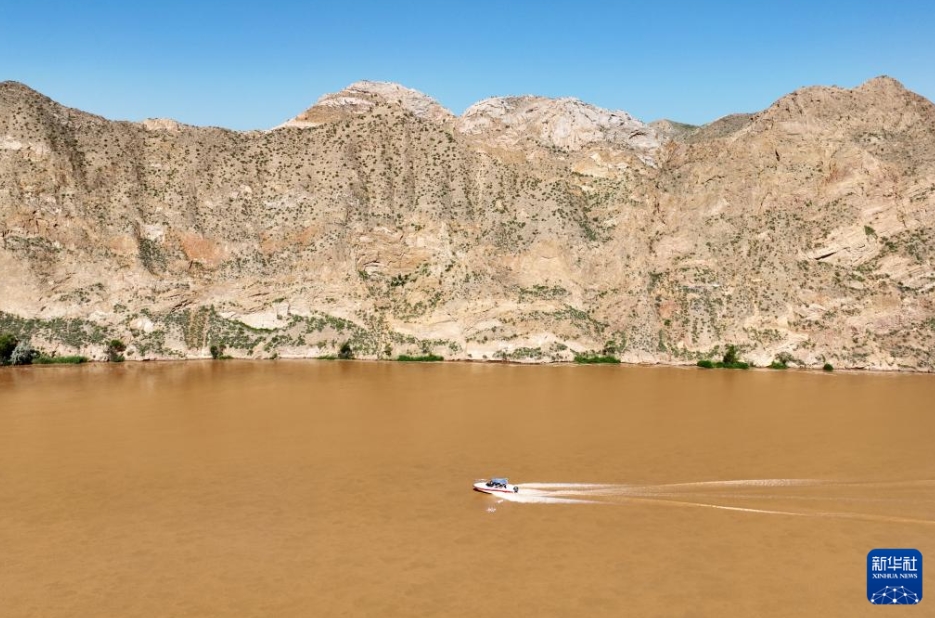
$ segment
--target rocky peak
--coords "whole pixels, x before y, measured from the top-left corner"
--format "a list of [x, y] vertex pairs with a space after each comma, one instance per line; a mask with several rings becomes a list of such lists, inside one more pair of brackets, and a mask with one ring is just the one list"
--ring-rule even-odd
[[162, 131], [176, 133], [180, 131], [182, 126], [179, 122], [173, 119], [165, 118], [149, 118], [142, 121], [141, 124], [143, 128], [149, 131]]
[[20, 92], [25, 93], [35, 93], [35, 91], [20, 82], [9, 80], [5, 81], [0, 81], [0, 93], [5, 93], [3, 94]]
[[31, 106], [58, 106], [52, 100], [22, 83], [14, 81], [4, 81], [0, 83], [0, 104], [7, 106], [19, 106], [25, 104]]
[[0, 97], [7, 98], [37, 98], [48, 101], [52, 101], [48, 97], [28, 86], [18, 81], [7, 80], [9, 81], [0, 81]]
[[659, 145], [658, 136], [652, 128], [623, 111], [611, 111], [588, 104], [574, 98], [554, 99], [536, 96], [487, 98], [469, 107], [457, 121], [457, 129], [464, 134], [486, 136], [499, 146], [520, 146], [530, 138], [541, 145], [577, 152], [590, 144], [598, 143], [621, 146], [647, 151], [655, 150]]
[[932, 114], [932, 103], [906, 89], [901, 83], [891, 77], [881, 76], [870, 80], [851, 90], [835, 86], [812, 86], [799, 89], [779, 99], [755, 118], [757, 124], [770, 126], [774, 123], [781, 123], [787, 127], [806, 123], [810, 125], [826, 125], [843, 123], [850, 126], [877, 125], [887, 128], [903, 127], [919, 120], [919, 114]]
[[855, 91], [871, 93], [895, 94], [901, 96], [911, 94], [901, 82], [889, 76], [883, 75], [871, 79], [858, 86]]
[[682, 141], [698, 129], [697, 126], [665, 119], [649, 122], [649, 126], [656, 132], [660, 142], [673, 141]]
[[313, 127], [349, 115], [367, 114], [376, 104], [398, 105], [415, 116], [437, 122], [445, 122], [454, 118], [453, 114], [428, 95], [396, 83], [369, 81], [357, 81], [339, 92], [324, 95], [309, 109], [285, 123], [280, 127]]

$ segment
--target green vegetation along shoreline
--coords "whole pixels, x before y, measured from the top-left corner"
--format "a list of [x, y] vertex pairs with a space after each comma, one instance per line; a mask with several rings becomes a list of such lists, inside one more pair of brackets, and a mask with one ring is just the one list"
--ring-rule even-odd
[[441, 356], [430, 354], [426, 354], [422, 355], [399, 355], [396, 360], [402, 362], [440, 362], [446, 360]]
[[[573, 361], [522, 362], [505, 356], [489, 359], [449, 359], [430, 352], [424, 346], [422, 354], [400, 354], [394, 360], [391, 356], [391, 347], [386, 346], [384, 358], [368, 359], [359, 359], [349, 340], [345, 341], [339, 348], [338, 354], [313, 357], [281, 357], [285, 360], [350, 360], [412, 362], [469, 362], [511, 364], [584, 364], [641, 365], [646, 363], [624, 362], [614, 354], [618, 349], [610, 341], [601, 352], [590, 351], [576, 352]], [[91, 362], [101, 362], [82, 355], [63, 355], [49, 354], [32, 346], [29, 339], [21, 339], [10, 333], [0, 333], [0, 365], [42, 365], [83, 364]], [[706, 369], [741, 369], [758, 368], [751, 363], [741, 360], [736, 346], [730, 345], [721, 360], [703, 359], [696, 362], [697, 366]], [[119, 339], [102, 340], [105, 362], [123, 362], [127, 345]], [[807, 367], [787, 353], [780, 353], [766, 369], [783, 370], [788, 368], [790, 362], [794, 362], [799, 369], [810, 370], [817, 369]], [[222, 341], [209, 345], [211, 358], [217, 361], [235, 359], [226, 353], [227, 347]], [[275, 360], [280, 358], [278, 353], [266, 358], [241, 358], [237, 360]], [[833, 372], [835, 367], [826, 362], [820, 369], [825, 372]], [[654, 363], [669, 366], [685, 366], [685, 364]], [[143, 363], [155, 359], [138, 359]], [[174, 360], [204, 360], [187, 358]]]

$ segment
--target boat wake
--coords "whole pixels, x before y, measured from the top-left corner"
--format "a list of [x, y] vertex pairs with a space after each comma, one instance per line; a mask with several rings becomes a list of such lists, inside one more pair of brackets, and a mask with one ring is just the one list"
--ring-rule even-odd
[[510, 502], [533, 504], [578, 504], [597, 503], [595, 500], [569, 497], [566, 497], [555, 492], [550, 492], [534, 489], [530, 489], [522, 488], [519, 493], [503, 494], [498, 494], [497, 497], [502, 500]]
[[836, 518], [881, 522], [935, 525], [935, 480], [907, 480], [887, 482], [864, 482], [809, 479], [747, 479], [655, 484], [629, 484], [542, 482], [521, 483], [519, 493], [497, 495], [499, 502], [534, 504], [581, 504], [604, 505], [648, 504], [677, 508], [700, 508], [765, 515]]

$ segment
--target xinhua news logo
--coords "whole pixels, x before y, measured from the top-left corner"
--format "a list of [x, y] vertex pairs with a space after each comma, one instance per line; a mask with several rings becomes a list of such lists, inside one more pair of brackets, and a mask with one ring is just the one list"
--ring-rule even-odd
[[867, 596], [870, 603], [877, 605], [915, 605], [922, 601], [922, 554], [916, 549], [874, 549], [867, 555]]

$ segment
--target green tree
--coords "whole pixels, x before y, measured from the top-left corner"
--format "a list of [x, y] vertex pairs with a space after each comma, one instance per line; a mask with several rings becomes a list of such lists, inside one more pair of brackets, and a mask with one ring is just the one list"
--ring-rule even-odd
[[8, 333], [0, 334], [0, 365], [9, 363], [12, 354], [18, 343], [18, 341], [14, 335]]
[[732, 344], [729, 346], [727, 351], [723, 357], [723, 364], [728, 365], [732, 365], [738, 363], [738, 356], [736, 346]]
[[108, 342], [106, 350], [109, 362], [124, 362], [124, 357], [122, 353], [126, 350], [126, 346], [120, 339], [113, 339]]
[[349, 342], [344, 342], [341, 347], [338, 355], [340, 359], [354, 359], [354, 353], [352, 348]]

